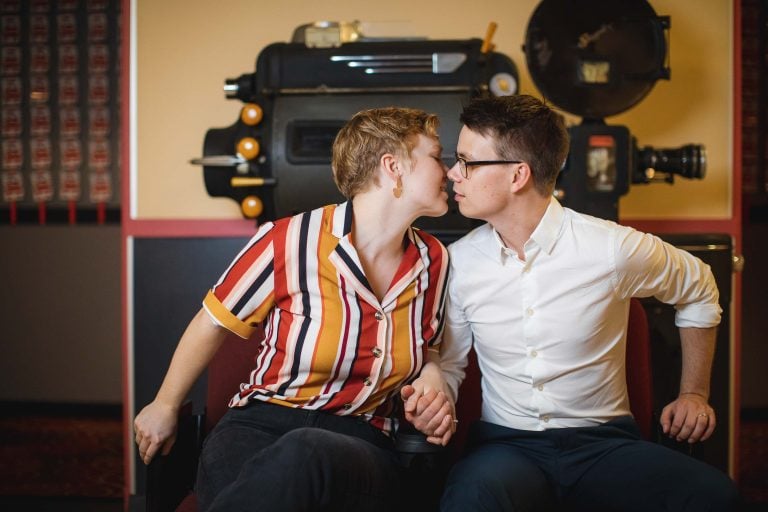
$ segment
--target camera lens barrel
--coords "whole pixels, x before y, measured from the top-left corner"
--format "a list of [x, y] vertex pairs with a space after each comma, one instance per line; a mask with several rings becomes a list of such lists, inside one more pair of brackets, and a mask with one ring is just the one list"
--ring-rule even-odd
[[645, 146], [637, 151], [637, 175], [644, 174], [645, 169], [652, 169], [658, 173], [676, 174], [689, 179], [703, 179], [706, 173], [706, 150], [703, 145], [690, 144], [672, 149], [657, 149], [650, 146]]

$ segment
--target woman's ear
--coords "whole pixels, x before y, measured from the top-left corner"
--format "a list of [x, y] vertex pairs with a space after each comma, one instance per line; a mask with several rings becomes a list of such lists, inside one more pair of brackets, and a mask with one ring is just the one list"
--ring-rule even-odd
[[393, 181], [396, 181], [398, 176], [400, 175], [400, 169], [397, 157], [390, 153], [385, 153], [380, 160], [380, 167], [387, 177]]

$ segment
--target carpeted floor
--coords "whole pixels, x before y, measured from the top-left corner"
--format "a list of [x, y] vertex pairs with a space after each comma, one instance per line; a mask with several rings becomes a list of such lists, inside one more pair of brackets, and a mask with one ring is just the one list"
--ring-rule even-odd
[[754, 510], [768, 510], [768, 415], [764, 411], [749, 417], [742, 417], [741, 422], [739, 464], [739, 487], [746, 503], [762, 507]]
[[[45, 499], [60, 497], [62, 506], [68, 500], [83, 498], [83, 510], [116, 510], [107, 508], [90, 508], [114, 506], [123, 496], [123, 480], [122, 427], [119, 408], [69, 408], [63, 407], [31, 410], [0, 406], [0, 410], [4, 411], [0, 417], [0, 507], [4, 510], [50, 510], [46, 507], [5, 507], [6, 504], [33, 503], [24, 500], [31, 497]], [[749, 511], [768, 510], [768, 417], [761, 415], [742, 418], [739, 485]]]
[[71, 413], [60, 408], [43, 407], [38, 410], [24, 410], [10, 405], [0, 417], [0, 496], [77, 496], [95, 498], [123, 498], [123, 480], [122, 425], [119, 408], [73, 408]]

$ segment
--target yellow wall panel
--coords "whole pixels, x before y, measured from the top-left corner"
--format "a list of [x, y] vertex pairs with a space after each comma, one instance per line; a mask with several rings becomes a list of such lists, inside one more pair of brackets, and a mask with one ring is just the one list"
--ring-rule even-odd
[[[230, 198], [209, 198], [203, 185], [202, 168], [188, 163], [191, 158], [202, 156], [203, 139], [208, 128], [229, 126], [236, 121], [242, 103], [223, 98], [223, 80], [255, 71], [255, 59], [263, 47], [276, 41], [289, 41], [296, 26], [317, 20], [364, 21], [367, 35], [394, 36], [420, 36], [436, 39], [482, 38], [490, 21], [499, 23], [494, 38], [496, 50], [508, 54], [519, 68], [522, 92], [540, 96], [528, 74], [522, 49], [527, 23], [538, 2], [533, 0], [483, 0], [468, 2], [393, 0], [386, 2], [361, 2], [357, 0], [287, 0], [272, 2], [248, 0], [136, 0], [133, 5], [135, 18], [135, 89], [134, 200], [137, 219], [241, 219], [239, 207]], [[649, 95], [632, 110], [606, 120], [610, 124], [625, 124], [642, 144], [664, 149], [689, 143], [704, 144], [708, 154], [708, 171], [704, 181], [677, 179], [674, 187], [665, 184], [635, 185], [621, 201], [621, 219], [726, 219], [731, 216], [732, 134], [732, 41], [733, 35], [732, 2], [719, 0], [657, 0], [650, 2], [657, 14], [671, 16], [670, 51], [671, 81], [659, 81]]]

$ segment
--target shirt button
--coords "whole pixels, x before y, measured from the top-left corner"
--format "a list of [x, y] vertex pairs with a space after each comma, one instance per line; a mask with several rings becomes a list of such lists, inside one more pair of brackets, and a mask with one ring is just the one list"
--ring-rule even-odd
[[527, 308], [525, 312], [526, 314], [526, 316], [532, 316], [534, 312], [532, 308]]
[[537, 388], [539, 391], [543, 391], [544, 386], [540, 384], [537, 387]]
[[530, 269], [530, 266], [527, 265], [523, 267], [522, 270], [523, 273], [529, 273]]
[[370, 378], [366, 377], [364, 380], [364, 385], [367, 386], [371, 386], [372, 382]]
[[534, 358], [537, 357], [538, 353], [536, 350], [533, 350], [530, 352], [530, 356]]
[[550, 419], [550, 417], [549, 415], [545, 415], [541, 417], [541, 418], [543, 422], [548, 423]]
[[372, 354], [377, 358], [381, 357], [382, 353], [382, 350], [378, 347], [376, 347], [372, 349]]
[[384, 316], [380, 311], [376, 311], [375, 316], [376, 320], [380, 321], [383, 320]]

